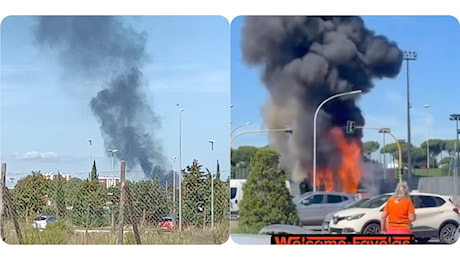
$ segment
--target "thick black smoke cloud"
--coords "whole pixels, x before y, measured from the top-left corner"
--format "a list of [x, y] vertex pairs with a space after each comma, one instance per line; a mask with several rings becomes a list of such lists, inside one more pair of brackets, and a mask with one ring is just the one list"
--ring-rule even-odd
[[123, 24], [118, 17], [104, 16], [44, 16], [38, 18], [36, 28], [35, 40], [38, 45], [47, 47], [56, 54], [65, 72], [63, 78], [67, 80], [82, 79], [95, 83], [93, 88], [101, 89], [89, 103], [92, 111], [99, 121], [105, 148], [119, 150], [114, 155], [119, 159], [126, 160], [128, 171], [139, 164], [147, 177], [152, 178], [153, 169], [158, 165], [162, 165], [165, 160], [162, 152], [162, 148], [155, 140], [152, 130], [160, 128], [160, 122], [151, 108], [147, 99], [143, 81], [142, 67], [149, 59], [145, 49], [148, 34], [141, 32], [137, 32]]
[[[386, 77], [393, 78], [399, 73], [402, 62], [402, 52], [395, 43], [389, 41], [386, 37], [378, 35], [366, 28], [361, 17], [321, 17], [289, 16], [283, 17], [254, 16], [245, 18], [242, 34], [242, 52], [244, 61], [249, 65], [261, 66], [262, 80], [270, 94], [270, 98], [262, 111], [267, 128], [283, 128], [289, 126], [295, 131], [291, 137], [278, 134], [271, 135], [273, 144], [282, 153], [282, 162], [293, 174], [293, 180], [300, 182], [307, 177], [307, 171], [312, 170], [313, 148], [313, 118], [318, 105], [327, 98], [335, 94], [359, 89], [366, 93], [374, 87], [372, 80]], [[317, 167], [338, 166], [341, 158], [334, 144], [327, 134], [332, 127], [344, 127], [347, 120], [355, 120], [357, 125], [364, 125], [365, 121], [360, 109], [355, 102], [360, 96], [342, 96], [325, 104], [319, 114], [317, 124]], [[353, 137], [361, 140], [363, 131], [357, 129]]]

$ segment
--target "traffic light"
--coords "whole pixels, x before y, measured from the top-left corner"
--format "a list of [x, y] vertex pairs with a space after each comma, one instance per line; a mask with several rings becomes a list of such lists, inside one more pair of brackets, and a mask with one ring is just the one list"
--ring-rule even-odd
[[400, 178], [401, 175], [401, 179], [404, 179], [404, 170], [400, 169], [395, 169], [395, 178], [398, 179]]
[[354, 133], [355, 125], [355, 121], [347, 121], [346, 133], [348, 134], [352, 134]]

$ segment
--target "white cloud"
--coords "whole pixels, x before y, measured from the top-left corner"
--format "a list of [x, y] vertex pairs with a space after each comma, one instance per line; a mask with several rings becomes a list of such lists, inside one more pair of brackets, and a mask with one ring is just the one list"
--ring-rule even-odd
[[34, 151], [30, 151], [22, 154], [16, 153], [14, 154], [16, 159], [21, 160], [39, 160], [43, 159], [46, 160], [50, 160], [58, 158], [58, 154], [57, 154], [53, 152], [42, 152]]

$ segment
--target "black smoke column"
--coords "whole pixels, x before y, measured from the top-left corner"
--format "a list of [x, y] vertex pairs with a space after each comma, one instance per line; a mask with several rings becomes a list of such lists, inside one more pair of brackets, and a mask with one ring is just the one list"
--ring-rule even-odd
[[[281, 152], [282, 162], [293, 175], [293, 180], [299, 182], [305, 179], [308, 171], [312, 169], [313, 129], [313, 116], [319, 104], [327, 98], [335, 94], [361, 89], [365, 94], [373, 88], [373, 78], [394, 77], [399, 73], [402, 62], [402, 53], [395, 43], [389, 41], [386, 37], [377, 35], [365, 27], [363, 19], [359, 17], [316, 17], [294, 16], [279, 17], [269, 16], [253, 16], [245, 18], [242, 34], [242, 52], [244, 61], [249, 65], [260, 66], [262, 73], [262, 80], [271, 97], [261, 111], [267, 128], [283, 128], [291, 125], [294, 134], [289, 137], [277, 134], [271, 136], [273, 145]], [[328, 133], [332, 127], [344, 127], [347, 120], [353, 120], [358, 125], [364, 125], [365, 121], [360, 109], [356, 103], [356, 95], [340, 97], [327, 103], [318, 115], [317, 128], [317, 162], [318, 168], [327, 166], [332, 168], [340, 166], [341, 157]], [[362, 139], [362, 130], [357, 130], [351, 138]]]
[[91, 109], [100, 123], [105, 149], [115, 148], [120, 150], [115, 154], [117, 158], [126, 160], [128, 171], [139, 164], [146, 176], [152, 178], [153, 166], [164, 164], [164, 158], [160, 144], [154, 141], [153, 130], [160, 128], [160, 122], [150, 107], [146, 97], [147, 93], [143, 82], [142, 67], [149, 59], [145, 49], [147, 40], [147, 34], [137, 32], [123, 24], [120, 17], [102, 16], [44, 16], [37, 19], [35, 39], [37, 44], [48, 47], [52, 52], [57, 54], [64, 71], [62, 86], [69, 86], [69, 81], [78, 82], [90, 82], [91, 87], [101, 89], [90, 102]]

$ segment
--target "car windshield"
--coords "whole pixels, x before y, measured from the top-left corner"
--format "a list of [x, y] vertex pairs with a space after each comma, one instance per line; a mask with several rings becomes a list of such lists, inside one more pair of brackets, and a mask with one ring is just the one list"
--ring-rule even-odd
[[361, 199], [354, 202], [345, 206], [344, 208], [346, 209], [347, 208], [352, 208], [359, 207], [365, 202], [369, 200], [369, 198], [363, 198], [365, 199]]
[[238, 188], [232, 187], [231, 188], [231, 194], [230, 195], [231, 199], [234, 199], [236, 197], [237, 189]]
[[368, 200], [359, 205], [358, 208], [377, 208], [383, 205], [383, 204], [392, 196], [388, 194], [382, 194], [384, 195], [379, 195]]
[[42, 216], [38, 217], [37, 217], [33, 220], [37, 221], [41, 221], [46, 220], [46, 217]]

